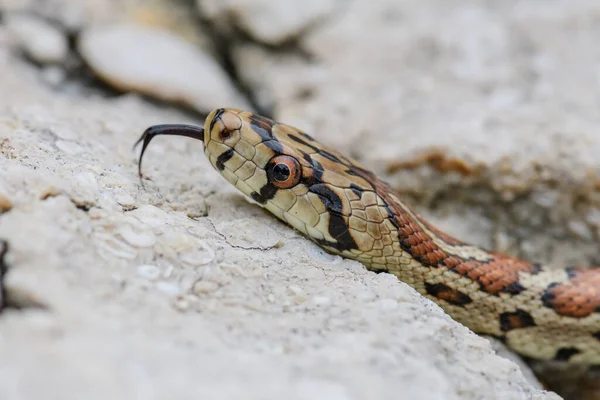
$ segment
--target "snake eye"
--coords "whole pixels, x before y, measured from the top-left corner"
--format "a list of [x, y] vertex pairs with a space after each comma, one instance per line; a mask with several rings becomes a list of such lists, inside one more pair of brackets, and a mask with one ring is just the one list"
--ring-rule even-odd
[[299, 163], [294, 157], [283, 155], [276, 156], [270, 160], [267, 166], [267, 176], [270, 182], [276, 187], [282, 189], [287, 189], [297, 185], [301, 177], [301, 168]]

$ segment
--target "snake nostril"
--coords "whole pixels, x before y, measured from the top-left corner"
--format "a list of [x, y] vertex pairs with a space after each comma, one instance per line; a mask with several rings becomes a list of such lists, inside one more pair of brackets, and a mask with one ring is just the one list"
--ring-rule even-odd
[[223, 129], [219, 134], [221, 139], [224, 140], [225, 140], [231, 137], [233, 133], [232, 131], [225, 129]]

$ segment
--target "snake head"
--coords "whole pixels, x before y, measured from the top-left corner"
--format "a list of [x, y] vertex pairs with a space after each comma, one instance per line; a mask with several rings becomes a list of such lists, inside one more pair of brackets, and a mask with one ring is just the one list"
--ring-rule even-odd
[[279, 218], [331, 250], [337, 252], [356, 249], [357, 245], [349, 230], [354, 206], [364, 208], [360, 200], [364, 193], [370, 193], [369, 199], [376, 203], [372, 175], [355, 161], [325, 147], [301, 130], [246, 111], [230, 108], [220, 108], [211, 112], [205, 121], [204, 130], [205, 154], [214, 168], [234, 186]]

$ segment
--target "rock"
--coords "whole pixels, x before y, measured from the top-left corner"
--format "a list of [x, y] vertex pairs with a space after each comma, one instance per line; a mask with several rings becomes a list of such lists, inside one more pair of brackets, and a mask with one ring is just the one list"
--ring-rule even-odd
[[[361, 264], [327, 254], [255, 205], [246, 201], [213, 170], [202, 155], [202, 143], [185, 138], [156, 138], [144, 162], [145, 188], [140, 185], [132, 145], [147, 126], [163, 122], [202, 123], [176, 110], [151, 104], [136, 96], [106, 97], [81, 90], [56, 93], [62, 88], [39, 84], [42, 72], [9, 55], [7, 42], [0, 39], [0, 191], [15, 205], [0, 215], [0, 238], [10, 239], [9, 270], [3, 282], [8, 294], [24, 309], [5, 309], [0, 316], [0, 372], [0, 399], [123, 399], [135, 397], [233, 399], [383, 399], [399, 397], [437, 399], [557, 399], [555, 395], [529, 383], [518, 365], [496, 355], [488, 342], [450, 319], [439, 308], [390, 275], [369, 273]], [[594, 167], [593, 115], [564, 106], [569, 120], [556, 143], [543, 135], [555, 127], [542, 124], [557, 117], [545, 108], [554, 96], [543, 97], [543, 105], [533, 104], [552, 84], [566, 90], [568, 101], [580, 107], [597, 96], [593, 84], [571, 89], [559, 78], [572, 80], [570, 59], [530, 54], [525, 41], [513, 40], [511, 35], [536, 35], [528, 27], [541, 25], [555, 40], [544, 45], [544, 53], [565, 51], [577, 61], [597, 57], [584, 46], [563, 47], [564, 43], [592, 38], [590, 25], [583, 24], [583, 6], [551, 4], [540, 14], [530, 5], [472, 4], [427, 0], [426, 5], [388, 0], [380, 2], [348, 1], [346, 11], [316, 30], [304, 29], [299, 39], [315, 57], [309, 62], [297, 54], [264, 49], [257, 43], [242, 46], [255, 56], [247, 65], [239, 45], [233, 62], [273, 106], [279, 119], [308, 128], [316, 137], [358, 157], [382, 174], [391, 160], [401, 162], [387, 177], [415, 183], [419, 195], [443, 190], [444, 184], [467, 191], [465, 181], [474, 183], [468, 205], [490, 196], [491, 216], [480, 217], [472, 206], [466, 214], [449, 207], [449, 215], [433, 220], [438, 226], [464, 232], [477, 241], [496, 233], [502, 203], [489, 193], [512, 192], [522, 221], [529, 221], [529, 211], [560, 209], [543, 227], [559, 222], [570, 192], [558, 180], [559, 173], [521, 174], [519, 156], [536, 162], [544, 151], [568, 181], [582, 170], [567, 170], [563, 160], [581, 149], [582, 163]], [[535, 188], [542, 176], [554, 183], [555, 196], [528, 205], [514, 189]], [[140, 82], [135, 68], [119, 78], [119, 88], [127, 91], [133, 81], [151, 93], [164, 84], [163, 76]], [[146, 41], [136, 41], [122, 57], [153, 54]], [[181, 73], [179, 62], [158, 60], [169, 79]], [[436, 135], [448, 147], [427, 152]], [[583, 210], [590, 225], [598, 223], [594, 209]], [[449, 196], [434, 204], [461, 204], [462, 199]], [[104, 15], [122, 16], [107, 0]], [[118, 55], [101, 57], [103, 65], [118, 62]], [[520, 230], [507, 232], [509, 239], [522, 239]], [[543, 250], [549, 248], [531, 240], [527, 246]], [[179, 80], [176, 93], [190, 94]], [[504, 165], [492, 161], [512, 154]], [[533, 151], [536, 136], [544, 150]], [[465, 151], [476, 152], [472, 166]], [[528, 129], [520, 125], [525, 121], [536, 122]], [[119, 48], [120, 39], [107, 41]], [[426, 202], [415, 206], [427, 212]], [[82, 85], [71, 75], [71, 85]], [[499, 137], [482, 136], [489, 131]]]
[[64, 61], [68, 55], [69, 47], [65, 33], [55, 26], [37, 17], [31, 15], [13, 13], [15, 14], [8, 14], [5, 18], [5, 23], [9, 32], [15, 36], [16, 40], [26, 54], [38, 63], [43, 64], [60, 63]]
[[[11, 238], [10, 267], [5, 289], [25, 299], [40, 299], [50, 323], [41, 324], [39, 314], [28, 308], [4, 312], [0, 318], [0, 369], [12, 372], [0, 375], [0, 399], [32, 399], [52, 395], [56, 398], [121, 399], [139, 393], [142, 386], [156, 398], [272, 399], [277, 398], [395, 398], [401, 392], [408, 398], [455, 399], [549, 399], [555, 397], [529, 385], [516, 365], [495, 355], [487, 342], [450, 319], [440, 309], [391, 276], [368, 272], [356, 262], [320, 254], [315, 245], [238, 195], [201, 156], [201, 144], [182, 138], [161, 138], [149, 148], [144, 168], [150, 179], [142, 189], [137, 174], [137, 160], [130, 147], [148, 125], [166, 121], [188, 121], [182, 113], [162, 109], [134, 98], [58, 96], [14, 59], [0, 65], [0, 91], [14, 96], [0, 96], [0, 122], [3, 128], [0, 186], [18, 206], [0, 216], [0, 237]], [[171, 206], [170, 198], [183, 203], [188, 192], [207, 205], [208, 217], [189, 218], [185, 209]], [[82, 151], [65, 153], [61, 141], [76, 144]]]
[[247, 109], [251, 107], [234, 86], [227, 75], [215, 61], [201, 50], [165, 30], [128, 24], [90, 28], [82, 33], [77, 46], [79, 51], [92, 70], [102, 79], [119, 90], [124, 91], [136, 91], [163, 100], [182, 103], [205, 113], [215, 108], [227, 105]]
[[201, 12], [205, 17], [217, 22], [221, 29], [228, 29], [232, 23], [258, 41], [267, 44], [276, 46], [299, 36], [309, 28], [321, 22], [335, 10], [336, 0], [280, 0], [276, 2], [268, 0], [197, 0], [198, 6]]

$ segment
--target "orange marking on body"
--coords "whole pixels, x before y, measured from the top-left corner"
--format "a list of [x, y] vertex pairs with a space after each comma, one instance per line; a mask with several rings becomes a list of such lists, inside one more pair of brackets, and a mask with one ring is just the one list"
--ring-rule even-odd
[[600, 312], [600, 268], [594, 268], [592, 269], [575, 269], [570, 271], [570, 280], [566, 283], [550, 285], [542, 297], [543, 304], [553, 309], [557, 314], [577, 318], [584, 318], [595, 312]]
[[519, 272], [525, 272], [532, 273], [535, 267], [530, 263], [522, 260], [495, 254], [493, 259], [487, 262], [473, 261], [460, 262], [453, 270], [460, 274], [480, 283], [483, 290], [492, 294], [497, 294], [513, 286], [519, 282]]

